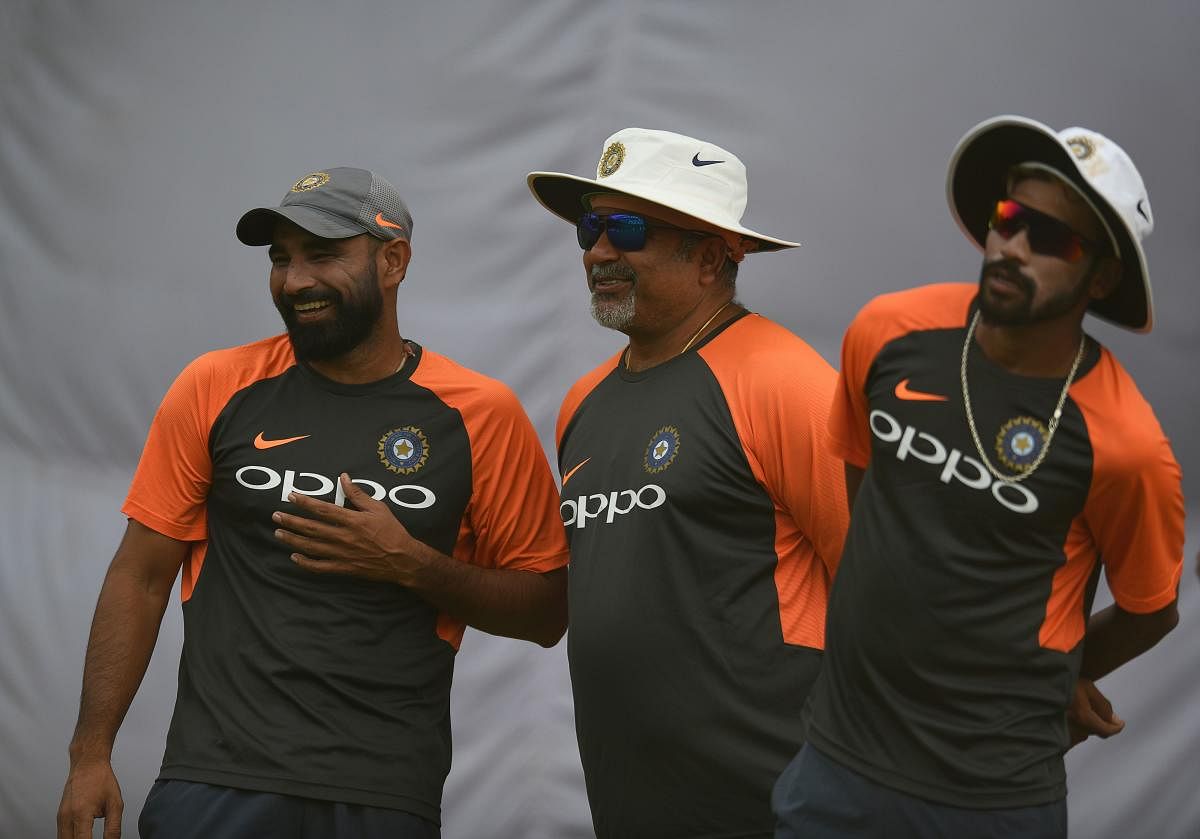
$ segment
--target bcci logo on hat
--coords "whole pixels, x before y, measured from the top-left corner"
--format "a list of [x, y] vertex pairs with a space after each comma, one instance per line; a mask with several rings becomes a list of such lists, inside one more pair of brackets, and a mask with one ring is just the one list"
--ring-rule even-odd
[[672, 426], [664, 426], [655, 432], [652, 436], [645, 452], [643, 466], [648, 473], [655, 474], [663, 472], [672, 464], [677, 455], [680, 444], [679, 430]]
[[414, 426], [408, 426], [390, 430], [381, 437], [378, 444], [378, 454], [381, 462], [387, 469], [398, 474], [411, 474], [417, 472], [427, 462], [429, 451], [428, 440], [420, 429]]
[[624, 161], [626, 150], [624, 145], [620, 142], [613, 142], [606, 149], [599, 160], [597, 168], [597, 176], [601, 178], [610, 176], [616, 172]]
[[1080, 161], [1087, 161], [1095, 152], [1095, 146], [1091, 139], [1085, 136], [1079, 135], [1066, 140], [1066, 143], [1075, 157]]
[[314, 172], [306, 176], [295, 183], [290, 191], [295, 192], [304, 192], [319, 188], [329, 182], [330, 176], [324, 172]]

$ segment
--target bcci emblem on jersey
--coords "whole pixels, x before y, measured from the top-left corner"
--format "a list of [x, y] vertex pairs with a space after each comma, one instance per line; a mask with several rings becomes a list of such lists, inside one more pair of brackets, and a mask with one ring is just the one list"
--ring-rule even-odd
[[419, 470], [425, 463], [428, 457], [429, 445], [426, 437], [418, 427], [407, 426], [390, 430], [382, 436], [378, 444], [378, 453], [382, 464], [389, 470], [398, 474], [412, 474]]
[[653, 434], [645, 452], [643, 466], [648, 473], [656, 474], [662, 472], [669, 467], [676, 457], [680, 443], [679, 430], [672, 426], [664, 426]]
[[1017, 473], [1024, 472], [1037, 458], [1045, 442], [1048, 432], [1047, 428], [1037, 419], [1025, 415], [1007, 421], [1001, 428], [996, 439], [996, 451], [1001, 462], [1011, 471]]

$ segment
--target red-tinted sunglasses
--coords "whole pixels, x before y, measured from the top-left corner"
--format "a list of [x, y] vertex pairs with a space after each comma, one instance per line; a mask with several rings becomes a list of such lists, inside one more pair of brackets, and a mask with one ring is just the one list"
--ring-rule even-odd
[[998, 201], [989, 222], [989, 227], [1005, 239], [1009, 239], [1021, 231], [1026, 231], [1030, 249], [1037, 253], [1054, 257], [1073, 263], [1083, 258], [1087, 246], [1097, 253], [1100, 249], [1097, 243], [1077, 232], [1063, 222], [1011, 199], [1003, 199]]

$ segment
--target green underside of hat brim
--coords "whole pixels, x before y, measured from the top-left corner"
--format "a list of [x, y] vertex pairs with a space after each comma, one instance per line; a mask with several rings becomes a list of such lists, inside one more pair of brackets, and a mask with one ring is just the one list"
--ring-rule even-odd
[[1149, 287], [1142, 263], [1141, 251], [1132, 238], [1125, 223], [1102, 196], [1092, 188], [1080, 173], [1072, 156], [1053, 139], [1026, 125], [1016, 123], [992, 127], [971, 140], [963, 149], [955, 165], [951, 187], [952, 205], [960, 225], [982, 250], [988, 231], [988, 223], [996, 201], [1006, 195], [1008, 170], [1015, 164], [1031, 161], [1042, 162], [1062, 173], [1090, 198], [1103, 215], [1121, 250], [1123, 275], [1115, 290], [1105, 299], [1091, 302], [1089, 308], [1092, 313], [1122, 327], [1138, 332], [1148, 332], [1152, 325], [1149, 307]]
[[343, 218], [318, 209], [302, 205], [290, 205], [278, 208], [256, 208], [245, 213], [237, 223], [236, 232], [238, 239], [247, 245], [254, 246], [270, 245], [277, 224], [282, 218], [321, 238], [342, 239], [373, 232], [366, 228], [352, 223]]
[[[661, 204], [651, 195], [611, 187], [601, 182], [555, 173], [532, 173], [528, 178], [528, 185], [532, 194], [547, 210], [574, 225], [582, 213], [591, 207], [585, 199], [589, 196], [601, 193], [624, 195]], [[758, 243], [757, 247], [747, 253], [776, 251], [800, 246], [800, 243], [774, 239], [744, 228], [733, 228], [722, 225], [715, 225]]]

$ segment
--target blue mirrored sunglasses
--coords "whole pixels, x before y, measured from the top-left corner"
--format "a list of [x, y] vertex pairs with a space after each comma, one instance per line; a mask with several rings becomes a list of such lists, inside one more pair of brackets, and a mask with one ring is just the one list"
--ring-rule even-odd
[[716, 235], [705, 231], [693, 231], [662, 223], [650, 222], [642, 215], [631, 213], [618, 213], [604, 214], [588, 212], [581, 215], [577, 223], [577, 236], [580, 247], [585, 251], [591, 250], [599, 240], [602, 235], [607, 234], [610, 244], [615, 248], [622, 251], [638, 251], [645, 247], [647, 230], [654, 228], [681, 230], [703, 236]]

